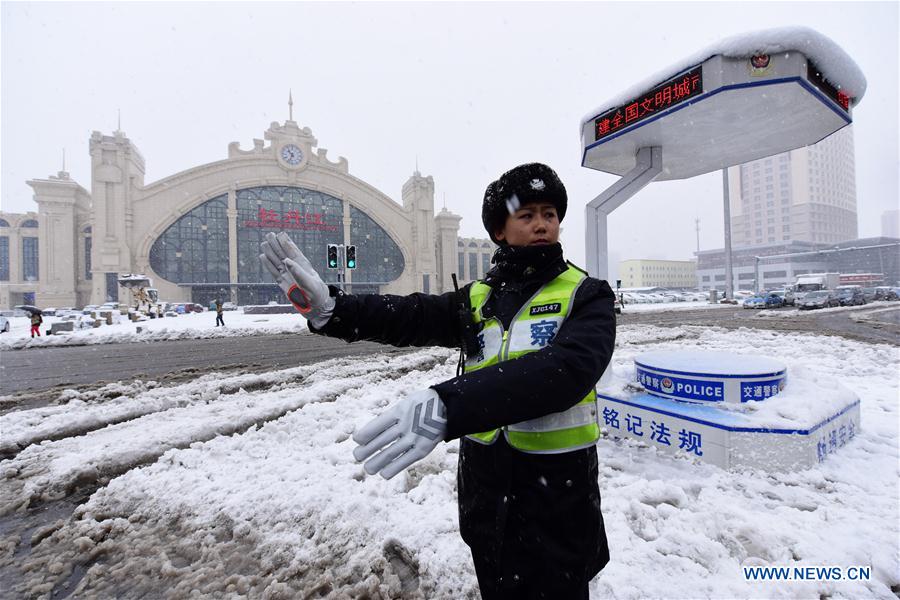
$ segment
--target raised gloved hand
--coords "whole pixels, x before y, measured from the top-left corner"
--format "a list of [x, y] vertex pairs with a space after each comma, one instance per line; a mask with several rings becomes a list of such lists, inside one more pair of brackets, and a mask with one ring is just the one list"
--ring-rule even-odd
[[335, 303], [334, 299], [330, 296], [329, 289], [307, 259], [286, 233], [282, 232], [277, 235], [271, 232], [266, 234], [266, 240], [260, 244], [260, 261], [271, 274], [296, 309], [303, 314], [314, 327], [319, 328], [325, 325], [331, 317]]
[[353, 451], [354, 458], [361, 462], [373, 455], [364, 465], [365, 471], [371, 475], [379, 473], [386, 479], [390, 479], [398, 473], [429, 454], [444, 437], [447, 427], [445, 407], [436, 391], [429, 388], [411, 394], [368, 423], [352, 436], [359, 446]]

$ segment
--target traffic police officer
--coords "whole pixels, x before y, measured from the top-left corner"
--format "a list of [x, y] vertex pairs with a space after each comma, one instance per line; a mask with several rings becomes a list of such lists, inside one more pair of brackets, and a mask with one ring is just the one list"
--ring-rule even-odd
[[365, 461], [365, 471], [389, 478], [423, 458], [441, 441], [460, 439], [458, 482], [460, 532], [471, 550], [482, 598], [588, 598], [588, 583], [610, 559], [600, 506], [596, 444], [599, 434], [595, 386], [611, 359], [615, 337], [614, 295], [607, 283], [593, 278], [563, 259], [558, 230], [567, 210], [567, 192], [555, 172], [544, 164], [534, 163], [517, 166], [486, 187], [481, 218], [489, 235], [499, 246], [486, 278], [444, 295], [348, 295], [323, 283], [308, 261], [285, 234], [268, 234], [260, 259], [298, 309], [306, 315], [312, 332], [352, 341], [369, 340], [401, 346], [443, 346], [464, 348], [464, 361], [456, 377], [407, 396], [354, 434], [356, 459]]

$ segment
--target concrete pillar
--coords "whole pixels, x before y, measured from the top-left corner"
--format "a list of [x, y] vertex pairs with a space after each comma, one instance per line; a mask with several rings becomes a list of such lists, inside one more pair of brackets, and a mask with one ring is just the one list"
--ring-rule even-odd
[[226, 213], [228, 221], [229, 265], [230, 300], [236, 304], [238, 300], [237, 295], [238, 271], [237, 226], [236, 188], [233, 186], [228, 190], [227, 208]]
[[[352, 222], [351, 215], [351, 205], [349, 199], [343, 198], [343, 217], [342, 221], [343, 231], [343, 242], [345, 246], [345, 253], [339, 253], [340, 259], [344, 261], [344, 264], [339, 264], [338, 272], [344, 273], [345, 284], [352, 284], [353, 270], [346, 268], [346, 246], [354, 243], [351, 237], [351, 226]], [[351, 290], [353, 288], [344, 288]]]

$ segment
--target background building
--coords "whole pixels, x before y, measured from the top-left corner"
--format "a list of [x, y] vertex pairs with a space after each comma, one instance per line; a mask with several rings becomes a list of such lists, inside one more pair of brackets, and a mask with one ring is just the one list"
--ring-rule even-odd
[[460, 285], [480, 279], [491, 269], [491, 259], [497, 247], [489, 238], [459, 238], [458, 243], [458, 258], [457, 271]]
[[884, 211], [882, 215], [882, 222], [881, 233], [882, 237], [896, 238], [900, 238], [900, 210], [892, 210], [890, 211]]
[[356, 245], [358, 268], [346, 270], [345, 283], [351, 292], [438, 293], [454, 289], [450, 276], [458, 267], [463, 282], [483, 275], [494, 245], [487, 240], [457, 240], [460, 218], [446, 210], [434, 215], [434, 180], [415, 171], [402, 186], [400, 203], [351, 174], [345, 157], [332, 162], [309, 130], [290, 119], [282, 124], [276, 122], [246, 151], [236, 142], [229, 144], [227, 158], [180, 172], [155, 182], [144, 183], [145, 158], [121, 130], [107, 136], [95, 131], [88, 142], [92, 162], [89, 192], [63, 171], [46, 179], [31, 179], [38, 214], [0, 214], [0, 307], [24, 303], [59, 307], [131, 301], [130, 294], [116, 284], [119, 274], [142, 273], [152, 278], [162, 300], [208, 303], [216, 297], [244, 304], [284, 301], [283, 294], [258, 260], [259, 244], [267, 232], [287, 232], [328, 282], [338, 282], [338, 271], [326, 268], [328, 244]]
[[858, 235], [853, 136], [852, 127], [848, 126], [814, 145], [728, 168], [729, 193], [733, 247], [757, 246], [795, 241], [832, 244], [855, 239]]
[[38, 214], [31, 212], [23, 214], [0, 213], [0, 306], [6, 307], [10, 306], [9, 299], [15, 299], [14, 304], [33, 304], [36, 299], [36, 293], [41, 271]]
[[[831, 245], [796, 241], [783, 244], [771, 244], [735, 249], [733, 253], [733, 272], [736, 290], [765, 290], [780, 289], [795, 282], [798, 275], [813, 273], [835, 272], [844, 274], [863, 273], [883, 273], [883, 284], [888, 285], [900, 285], [900, 239], [879, 237], [858, 239]], [[700, 290], [715, 289], [725, 291], [725, 261], [723, 248], [698, 252], [697, 271]]]
[[649, 259], [632, 259], [619, 262], [619, 276], [623, 288], [656, 287], [694, 289], [698, 286], [696, 273], [697, 267], [696, 261], [647, 260]]

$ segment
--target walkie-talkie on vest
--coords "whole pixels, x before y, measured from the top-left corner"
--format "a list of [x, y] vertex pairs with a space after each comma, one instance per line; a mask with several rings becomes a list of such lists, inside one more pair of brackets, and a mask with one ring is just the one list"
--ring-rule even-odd
[[457, 306], [457, 312], [460, 330], [460, 356], [457, 368], [457, 376], [462, 375], [466, 357], [474, 353], [478, 353], [479, 348], [475, 326], [468, 307], [468, 300], [467, 296], [460, 293], [456, 274], [452, 272], [451, 276], [456, 294]]

